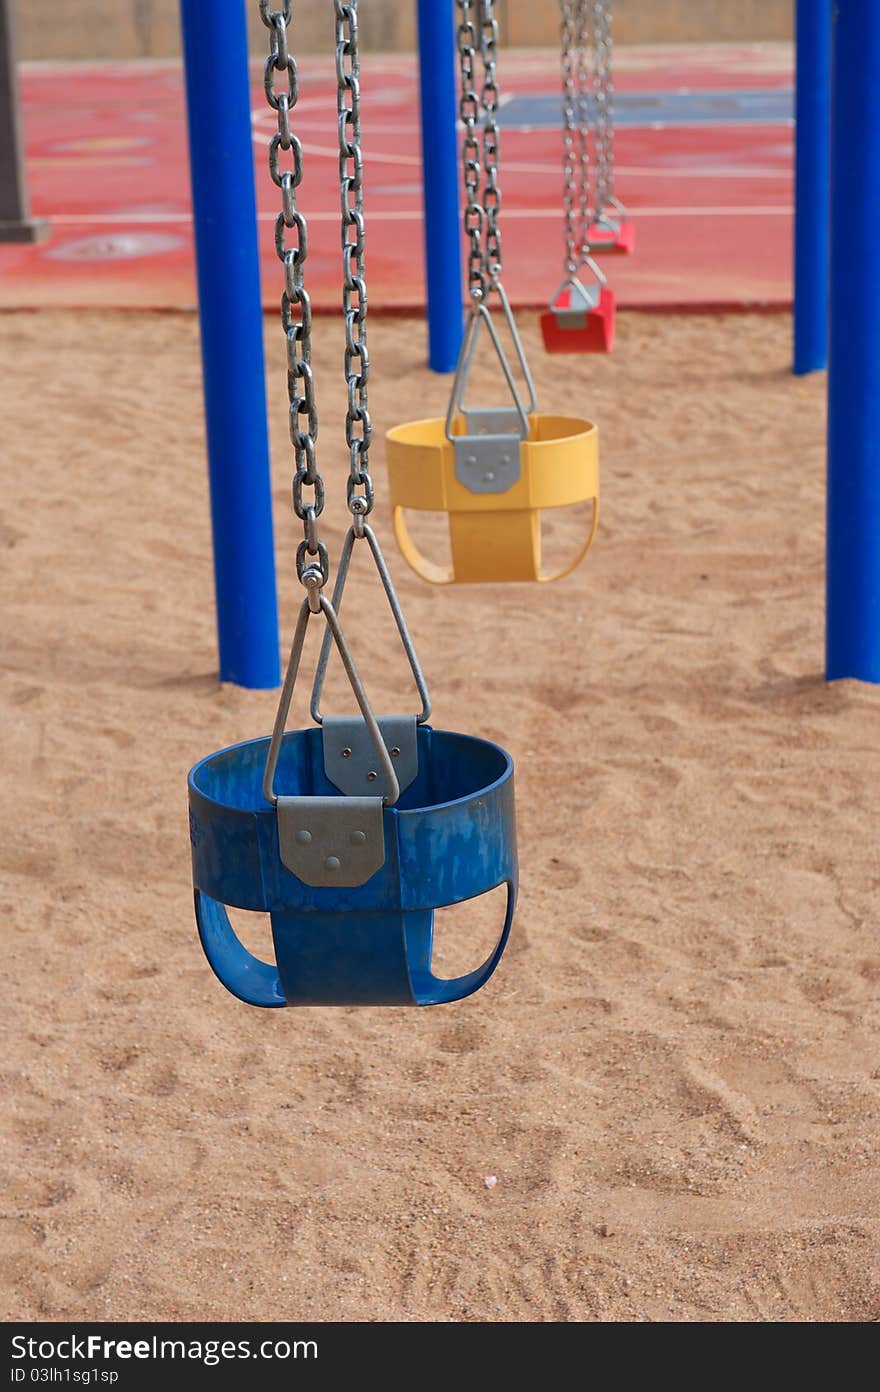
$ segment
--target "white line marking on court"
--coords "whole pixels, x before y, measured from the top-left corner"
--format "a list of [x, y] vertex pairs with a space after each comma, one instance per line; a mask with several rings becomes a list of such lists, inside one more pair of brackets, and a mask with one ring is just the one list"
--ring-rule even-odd
[[[731, 217], [792, 216], [793, 209], [791, 205], [737, 206], [628, 207], [627, 212], [635, 220], [642, 218], [699, 217]], [[54, 225], [74, 226], [79, 225], [133, 226], [193, 223], [191, 214], [179, 212], [130, 213], [101, 213], [87, 214], [59, 213], [48, 216], [50, 221]], [[506, 208], [503, 217], [512, 220], [539, 220], [558, 219], [561, 211], [553, 208], [532, 209]], [[423, 215], [420, 209], [379, 211], [369, 213], [367, 221], [389, 221], [393, 222], [422, 221]], [[335, 222], [340, 219], [337, 211], [320, 211], [308, 214], [309, 222]], [[266, 223], [274, 223], [277, 215], [273, 212], [258, 213], [258, 221]]]
[[[794, 171], [787, 165], [776, 169], [769, 167], [742, 167], [714, 166], [699, 168], [667, 168], [651, 166], [636, 166], [616, 165], [616, 172], [623, 177], [642, 177], [673, 180], [705, 178], [726, 179], [791, 179]], [[561, 179], [561, 158], [558, 163], [550, 161], [528, 162], [505, 160], [504, 167], [509, 173], [535, 175]], [[421, 168], [423, 162], [421, 156], [379, 151], [369, 149], [370, 164], [384, 164]], [[304, 154], [338, 160], [338, 148], [303, 142]], [[255, 119], [252, 135], [254, 143], [262, 148], [267, 142], [267, 132], [257, 128]], [[400, 133], [394, 126], [374, 126], [369, 129], [372, 134], [393, 135]], [[254, 112], [255, 118], [262, 113]]]

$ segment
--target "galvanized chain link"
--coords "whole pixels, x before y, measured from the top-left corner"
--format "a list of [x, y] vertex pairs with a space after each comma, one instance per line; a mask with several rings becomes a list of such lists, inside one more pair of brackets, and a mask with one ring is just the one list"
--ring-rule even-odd
[[[269, 144], [269, 171], [283, 198], [275, 226], [275, 245], [286, 275], [280, 311], [287, 344], [290, 433], [296, 460], [292, 504], [305, 529], [296, 553], [297, 572], [308, 593], [301, 606], [264, 772], [262, 789], [268, 802], [276, 802], [275, 776], [310, 615], [323, 614], [326, 625], [312, 692], [312, 713], [318, 725], [322, 723], [319, 705], [331, 644], [335, 644], [386, 779], [385, 803], [394, 804], [400, 793], [391, 753], [386, 747], [337, 616], [356, 538], [367, 538], [422, 702], [418, 724], [430, 717], [430, 699], [408, 628], [375, 534], [366, 522], [374, 506], [374, 490], [368, 467], [372, 428], [368, 407], [367, 293], [364, 256], [365, 231], [361, 137], [358, 0], [334, 0], [341, 228], [347, 400], [345, 435], [350, 461], [346, 500], [353, 519], [343, 547], [332, 603], [322, 592], [330, 574], [327, 547], [318, 535], [317, 520], [324, 508], [324, 484], [316, 463], [318, 424], [312, 371], [311, 304], [304, 282], [304, 265], [308, 256], [308, 230], [305, 216], [297, 209], [296, 192], [303, 178], [303, 149], [289, 122], [298, 97], [297, 67], [287, 41], [294, 0], [284, 0], [282, 9], [270, 9], [272, 0], [258, 0], [261, 19], [270, 32], [270, 50], [265, 69], [265, 95], [279, 122]], [[282, 153], [288, 154], [293, 168], [282, 169]], [[278, 74], [286, 74], [286, 89], [278, 84]], [[306, 487], [315, 490], [311, 501], [303, 495]]]
[[614, 200], [614, 136], [612, 54], [612, 0], [594, 0], [592, 7], [593, 26], [592, 41], [594, 60], [593, 82], [595, 159], [596, 168], [594, 210], [596, 219], [600, 219]]
[[589, 252], [589, 231], [592, 220], [590, 176], [589, 121], [590, 74], [587, 58], [588, 0], [561, 0], [562, 21], [561, 26], [562, 43], [561, 60], [563, 95], [563, 139], [565, 271], [573, 277]]
[[479, 302], [486, 296], [487, 284], [484, 263], [484, 239], [486, 216], [481, 199], [481, 146], [477, 131], [480, 114], [480, 103], [476, 89], [475, 66], [476, 53], [481, 47], [482, 24], [479, 14], [483, 0], [457, 0], [459, 13], [458, 48], [461, 79], [459, 115], [464, 127], [462, 150], [465, 195], [464, 228], [469, 244], [467, 268], [468, 289], [472, 301]]
[[[296, 192], [303, 178], [303, 152], [301, 142], [291, 129], [290, 118], [298, 98], [297, 65], [288, 45], [288, 28], [292, 13], [292, 0], [285, 0], [281, 9], [270, 9], [270, 0], [259, 0], [260, 15], [270, 34], [270, 52], [265, 66], [264, 87], [268, 104], [277, 116], [278, 129], [269, 142], [269, 169], [274, 184], [281, 190], [282, 209], [275, 221], [275, 248], [284, 267], [285, 287], [281, 300], [281, 318], [287, 344], [289, 427], [296, 465], [292, 486], [293, 509], [302, 522], [304, 534], [296, 553], [297, 575], [313, 596], [326, 582], [330, 571], [327, 547], [318, 535], [317, 520], [324, 509], [324, 482], [317, 469], [316, 452], [318, 421], [314, 390], [311, 340], [312, 314], [310, 298], [304, 282], [304, 268], [308, 255], [308, 230], [305, 216], [297, 209]], [[282, 169], [282, 155], [289, 155], [291, 167]], [[305, 491], [313, 490], [310, 498]]]
[[[458, 47], [461, 82], [459, 113], [464, 129], [462, 145], [465, 197], [464, 226], [469, 245], [467, 272], [471, 300], [479, 304], [498, 284], [503, 270], [500, 226], [501, 192], [498, 177], [499, 146], [498, 123], [499, 96], [496, 77], [499, 26], [495, 11], [495, 0], [457, 0], [459, 14]], [[482, 70], [482, 82], [477, 93], [476, 61], [478, 53]], [[476, 132], [482, 121], [482, 137]]]
[[342, 297], [345, 322], [345, 351], [344, 364], [347, 392], [345, 434], [351, 468], [347, 485], [347, 504], [353, 516], [356, 535], [364, 536], [364, 521], [374, 509], [374, 487], [369, 471], [369, 453], [372, 437], [372, 426], [368, 406], [369, 358], [367, 340], [367, 295], [364, 253], [365, 230], [363, 188], [363, 158], [361, 144], [360, 71], [357, 0], [334, 0], [336, 27], [336, 56], [339, 168], [342, 223], [343, 283]]
[[614, 138], [611, 23], [613, 0], [560, 0], [562, 49], [564, 209], [565, 270], [572, 277], [591, 254], [591, 233], [596, 223], [608, 225], [608, 208], [618, 206], [614, 194]]
[[484, 272], [490, 289], [498, 282], [503, 270], [501, 236], [498, 220], [501, 209], [501, 193], [498, 181], [499, 144], [497, 118], [499, 99], [496, 77], [498, 25], [494, 10], [494, 0], [483, 0], [481, 24], [481, 52], [484, 74], [481, 96], [483, 115], [483, 144], [482, 157], [484, 181], [482, 196], [482, 205], [485, 217]]
[[[464, 128], [461, 152], [465, 193], [464, 228], [468, 240], [467, 279], [471, 307], [458, 360], [446, 421], [446, 436], [454, 441], [453, 426], [458, 413], [469, 414], [463, 402], [481, 329], [487, 330], [513, 400], [517, 431], [523, 439], [529, 434], [529, 414], [536, 410], [534, 385], [508, 298], [501, 281], [503, 266], [499, 218], [502, 200], [498, 175], [499, 153], [498, 116], [500, 102], [496, 74], [499, 31], [495, 0], [457, 0], [458, 22], [457, 37], [461, 85], [459, 112]], [[525, 395], [517, 386], [505, 348], [494, 325], [488, 301], [493, 291], [497, 295], [525, 386]], [[500, 419], [496, 407], [482, 412], [484, 421], [491, 416]], [[478, 55], [483, 77], [478, 85], [476, 71]], [[509, 408], [500, 408], [500, 417], [511, 417]]]

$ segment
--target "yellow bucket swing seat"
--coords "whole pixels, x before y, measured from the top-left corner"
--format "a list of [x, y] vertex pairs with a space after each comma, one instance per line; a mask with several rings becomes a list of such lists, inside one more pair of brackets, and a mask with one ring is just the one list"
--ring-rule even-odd
[[[524, 401], [485, 299], [475, 302], [469, 317], [446, 417], [416, 421], [393, 428], [387, 436], [387, 460], [394, 535], [405, 561], [424, 580], [434, 584], [556, 580], [571, 572], [585, 557], [596, 535], [599, 505], [598, 434], [596, 425], [580, 417], [544, 414], [537, 411], [534, 385], [505, 290], [497, 280], [491, 288], [497, 291], [525, 384], [528, 401]], [[558, 569], [545, 571], [542, 558], [541, 513], [589, 501], [593, 504], [587, 534], [575, 557]], [[514, 405], [469, 408], [462, 404], [482, 326], [486, 327]], [[448, 514], [451, 565], [441, 565], [422, 554], [413, 540], [405, 517], [408, 510]]]

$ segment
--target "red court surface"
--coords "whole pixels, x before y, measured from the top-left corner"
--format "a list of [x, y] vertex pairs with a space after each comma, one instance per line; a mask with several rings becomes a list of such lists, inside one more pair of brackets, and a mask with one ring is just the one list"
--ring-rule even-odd
[[[617, 128], [617, 188], [637, 226], [636, 254], [604, 261], [622, 307], [780, 307], [790, 302], [793, 127], [788, 116], [731, 116], [720, 94], [757, 98], [765, 90], [781, 106], [792, 81], [792, 51], [787, 44], [633, 48], [616, 53], [616, 81], [622, 104], [629, 94], [657, 94], [657, 118]], [[191, 307], [195, 300], [182, 75], [176, 62], [24, 66], [22, 76], [28, 169], [33, 211], [51, 220], [51, 239], [39, 247], [0, 247], [0, 307]], [[501, 132], [505, 283], [516, 306], [544, 306], [561, 279], [562, 248], [558, 54], [504, 51], [498, 76], [513, 119]], [[377, 311], [421, 310], [424, 301], [417, 73], [412, 57], [365, 56], [363, 80], [370, 305]], [[338, 307], [340, 275], [334, 68], [331, 54], [303, 61], [296, 125], [306, 150], [306, 174], [299, 201], [310, 218], [309, 284], [316, 309]], [[273, 120], [263, 101], [260, 66], [254, 65], [254, 137], [265, 304], [277, 306], [283, 276], [274, 254], [272, 225], [278, 197], [266, 170], [265, 147]], [[664, 121], [662, 94], [675, 94], [680, 107], [704, 91], [709, 110], [695, 122]]]

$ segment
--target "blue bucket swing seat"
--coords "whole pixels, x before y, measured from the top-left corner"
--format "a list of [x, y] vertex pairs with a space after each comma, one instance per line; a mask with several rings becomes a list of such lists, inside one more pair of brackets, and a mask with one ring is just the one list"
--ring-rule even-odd
[[[343, 545], [332, 602], [323, 595], [330, 562], [317, 525], [324, 506], [324, 484], [315, 460], [318, 423], [311, 363], [311, 306], [303, 274], [308, 252], [307, 221], [295, 204], [304, 150], [289, 126], [298, 91], [296, 63], [288, 36], [291, 6], [259, 8], [271, 40], [265, 75], [267, 101], [278, 116], [278, 133], [269, 140], [269, 171], [283, 198], [275, 229], [275, 247], [286, 276], [280, 311], [286, 342], [290, 434], [296, 462], [292, 488], [294, 510], [304, 526], [295, 566], [308, 595], [302, 602], [271, 738], [254, 739], [211, 754], [189, 772], [189, 803], [196, 919], [204, 951], [216, 975], [231, 993], [251, 1005], [431, 1005], [459, 1000], [480, 988], [493, 973], [507, 942], [516, 900], [517, 868], [512, 761], [506, 752], [488, 741], [430, 728], [428, 691], [378, 542], [367, 522], [375, 497], [367, 463], [372, 429], [366, 398], [370, 366], [367, 345], [357, 0], [336, 7], [336, 67], [342, 232], [347, 444], [350, 462], [345, 496], [353, 521]], [[422, 702], [419, 715], [375, 717], [338, 619], [355, 542], [367, 540]], [[504, 885], [508, 902], [496, 946], [480, 967], [454, 979], [440, 978], [432, 969], [434, 912]], [[309, 622], [319, 614], [326, 624], [312, 688], [312, 728], [285, 732]], [[331, 646], [336, 646], [359, 709], [359, 717], [324, 717], [319, 706]], [[270, 914], [275, 962], [257, 959], [238, 939], [230, 921], [229, 907]], [[282, 153], [294, 166], [281, 170]]]
[[[252, 740], [215, 753], [194, 766], [188, 779], [196, 918], [203, 948], [216, 975], [232, 994], [251, 1005], [432, 1005], [459, 1000], [479, 989], [494, 972], [507, 941], [516, 901], [517, 869], [512, 759], [504, 750], [487, 741], [429, 727], [430, 707], [420, 669], [374, 533], [363, 525], [423, 700], [420, 716], [374, 717], [337, 618], [356, 529], [348, 533], [332, 604], [322, 596], [303, 600], [272, 737]], [[478, 896], [506, 884], [507, 908], [497, 945], [480, 967], [453, 980], [436, 977], [431, 968], [434, 910]], [[284, 733], [311, 613], [322, 612], [327, 625], [312, 696], [313, 728]], [[331, 642], [337, 647], [361, 712], [361, 717], [322, 717], [318, 704]], [[236, 938], [226, 906], [270, 913], [276, 963], [260, 961]]]

